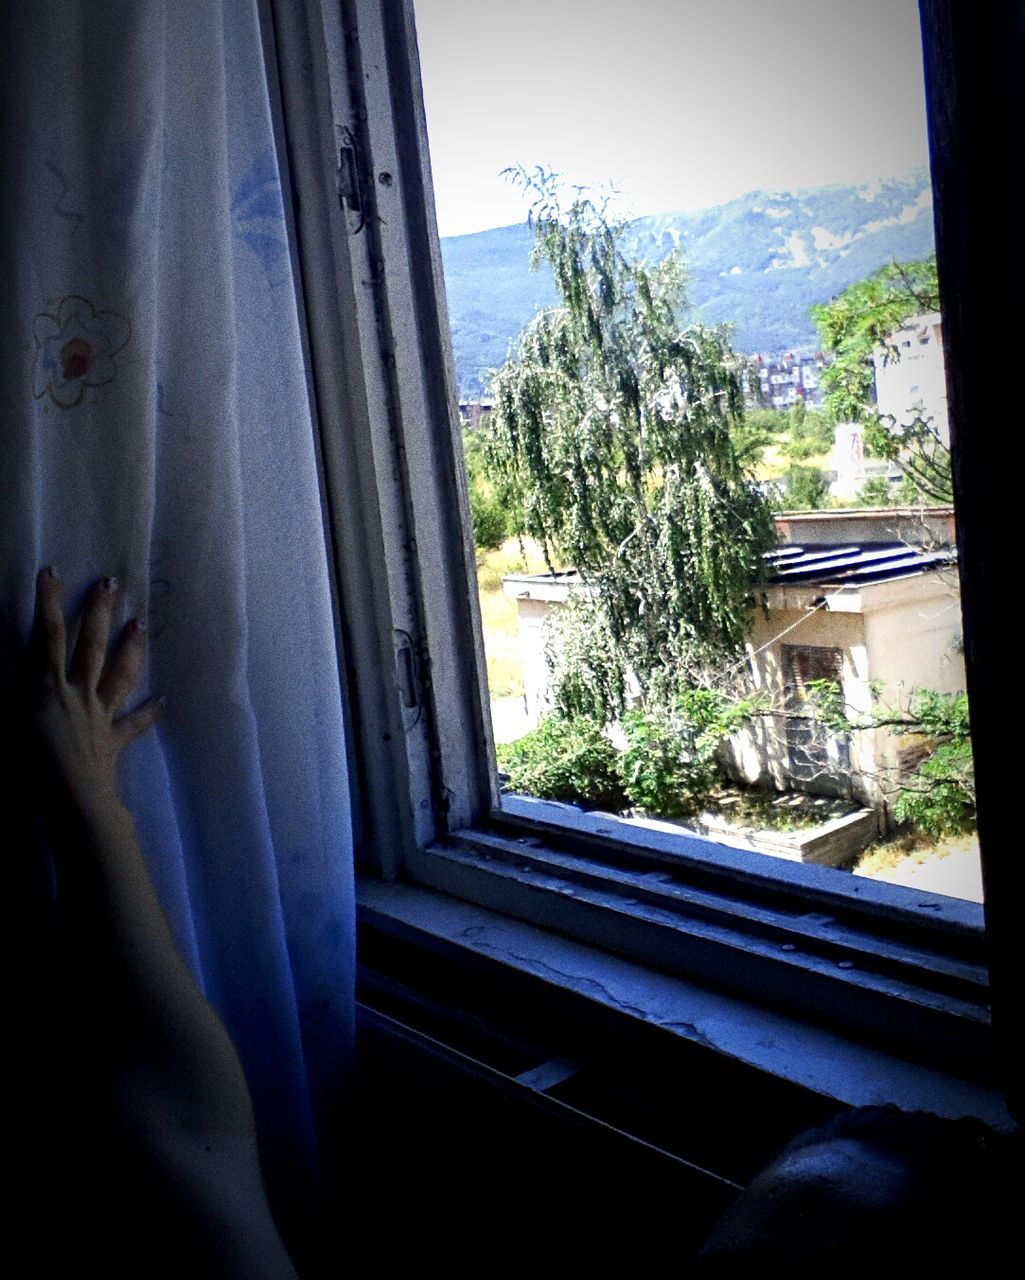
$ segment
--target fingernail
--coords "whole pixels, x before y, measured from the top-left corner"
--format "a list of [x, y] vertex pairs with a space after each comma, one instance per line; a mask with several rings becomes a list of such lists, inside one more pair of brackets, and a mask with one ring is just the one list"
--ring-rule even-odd
[[106, 591], [111, 592], [117, 591], [119, 587], [119, 583], [117, 577], [105, 577], [102, 584]]
[[159, 711], [162, 712], [166, 709], [167, 699], [165, 695], [160, 695], [157, 699], [157, 706]]
[[132, 624], [133, 628], [136, 633], [145, 633], [147, 630], [147, 620], [144, 618], [134, 618]]
[[50, 578], [56, 581], [59, 581], [59, 573], [54, 565], [50, 565], [46, 568], [46, 572]]

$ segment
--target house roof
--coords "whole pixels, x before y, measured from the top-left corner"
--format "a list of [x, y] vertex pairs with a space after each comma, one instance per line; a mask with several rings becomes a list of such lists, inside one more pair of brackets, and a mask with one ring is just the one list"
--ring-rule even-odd
[[901, 542], [852, 544], [835, 546], [789, 544], [768, 553], [769, 581], [771, 585], [803, 584], [838, 584], [858, 586], [938, 569], [956, 563], [956, 552], [952, 547], [931, 550]]
[[[839, 545], [803, 544], [782, 544], [766, 555], [769, 586], [833, 585], [856, 588], [951, 566], [956, 563], [956, 550], [951, 547], [928, 549], [900, 541], [850, 543]], [[506, 594], [519, 598], [564, 602], [574, 588], [583, 588], [579, 575], [573, 570], [559, 573], [510, 574], [503, 577], [503, 589]]]

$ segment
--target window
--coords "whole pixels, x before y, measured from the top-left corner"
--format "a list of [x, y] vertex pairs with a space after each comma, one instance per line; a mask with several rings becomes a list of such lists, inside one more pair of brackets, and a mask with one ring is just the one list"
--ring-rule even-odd
[[809, 686], [814, 681], [828, 681], [843, 689], [843, 650], [830, 647], [788, 644], [783, 646], [785, 670], [784, 685], [787, 710], [793, 713], [786, 721], [786, 732], [791, 772], [797, 780], [830, 780], [839, 788], [844, 787], [844, 776], [850, 766], [849, 741], [827, 731], [807, 714], [812, 692]]
[[[284, 142], [292, 168], [293, 208], [321, 455], [325, 512], [337, 571], [339, 644], [347, 678], [362, 866], [385, 881], [403, 878], [593, 941], [652, 965], [861, 1034], [881, 1034], [902, 1053], [975, 1072], [989, 1050], [981, 911], [869, 886], [848, 893], [814, 867], [767, 868], [740, 851], [709, 860], [700, 842], [523, 801], [497, 807], [470, 547], [463, 535], [467, 512], [431, 193], [411, 4], [385, 0], [343, 0], [342, 5], [275, 6]], [[974, 29], [948, 0], [923, 5], [934, 117], [953, 111], [947, 95], [954, 83], [982, 92], [1016, 94], [1011, 52], [1022, 45], [1009, 5], [999, 5]], [[991, 392], [982, 376], [982, 272], [969, 284], [970, 252], [956, 234], [982, 211], [956, 166], [940, 205], [941, 268], [967, 287], [948, 330], [963, 378], [951, 415], [972, 422]], [[965, 432], [958, 480], [967, 573], [987, 584], [986, 557], [995, 544], [978, 479], [993, 468]], [[1000, 695], [979, 665], [1002, 621], [980, 589], [966, 591], [976, 723], [985, 735], [995, 724]], [[995, 791], [1009, 766], [988, 744], [980, 754], [980, 802], [1000, 814]], [[981, 80], [981, 50], [996, 32], [1006, 40], [1003, 79]], [[1010, 209], [1023, 205], [1017, 169], [1003, 181], [1008, 252], [1020, 255]], [[962, 107], [949, 165], [967, 164], [973, 121]], [[1003, 872], [988, 887], [1011, 903], [1011, 876]], [[999, 816], [987, 823], [983, 842], [999, 840]], [[1003, 976], [1005, 1001], [1017, 989]]]

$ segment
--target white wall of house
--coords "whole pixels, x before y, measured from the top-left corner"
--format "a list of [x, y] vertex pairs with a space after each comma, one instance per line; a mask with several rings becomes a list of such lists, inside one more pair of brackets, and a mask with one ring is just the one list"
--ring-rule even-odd
[[532, 598], [521, 595], [518, 599], [517, 610], [521, 660], [524, 683], [524, 696], [528, 722], [534, 726], [545, 710], [549, 671], [545, 655], [545, 624], [553, 609], [560, 607], [559, 603], [554, 604], [549, 600]]
[[[824, 594], [820, 587], [775, 587], [768, 594], [768, 610], [754, 613], [747, 648], [755, 687], [763, 694], [768, 714], [760, 715], [732, 738], [732, 756], [738, 775], [746, 781], [768, 783], [783, 788], [791, 783], [786, 696], [786, 647], [790, 645], [839, 651], [845, 702], [861, 710], [869, 710], [870, 699], [864, 616], [856, 609], [830, 610], [816, 606]], [[869, 763], [861, 743], [853, 742], [852, 764], [857, 774]], [[818, 778], [820, 789], [831, 790], [828, 777]], [[839, 768], [839, 760], [834, 755], [834, 766]], [[810, 789], [818, 789], [813, 782], [807, 784]]]
[[[733, 738], [733, 755], [738, 774], [748, 781], [772, 782], [781, 787], [792, 782], [785, 701], [787, 644], [840, 650], [844, 699], [854, 720], [883, 708], [905, 708], [914, 689], [928, 688], [945, 694], [965, 691], [960, 608], [956, 570], [916, 573], [885, 582], [830, 592], [829, 587], [772, 588], [768, 594], [769, 612], [754, 616], [748, 650], [755, 681], [780, 714], [760, 718]], [[850, 737], [851, 794], [867, 803], [882, 804], [904, 768], [915, 762], [923, 741], [916, 735], [897, 735], [887, 729], [854, 731]], [[832, 790], [830, 777], [803, 783], [810, 790]]]
[[874, 358], [877, 406], [880, 413], [893, 416], [898, 425], [909, 425], [917, 415], [930, 418], [944, 444], [950, 445], [941, 319], [939, 312], [915, 316], [891, 336], [887, 349], [876, 352]]
[[[941, 693], [957, 694], [965, 692], [965, 672], [962, 645], [962, 625], [956, 569], [881, 584], [873, 589], [873, 606], [866, 616], [866, 644], [871, 657], [870, 678], [883, 686], [878, 702], [885, 707], [906, 709], [913, 691], [926, 688]], [[891, 788], [918, 762], [927, 744], [922, 735], [879, 731], [872, 735], [872, 765], [884, 791]]]
[[934, 508], [904, 507], [881, 509], [856, 508], [784, 513], [776, 516], [775, 523], [782, 544], [794, 543], [807, 546], [839, 546], [900, 541], [912, 546], [953, 546], [955, 539], [954, 511], [952, 506]]

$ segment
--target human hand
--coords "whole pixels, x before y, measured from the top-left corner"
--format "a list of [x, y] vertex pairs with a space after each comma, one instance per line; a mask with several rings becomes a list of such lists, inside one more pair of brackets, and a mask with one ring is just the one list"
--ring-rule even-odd
[[145, 649], [145, 623], [138, 618], [128, 622], [108, 654], [113, 610], [120, 589], [115, 579], [106, 578], [94, 585], [87, 596], [69, 664], [67, 656], [68, 643], [60, 580], [50, 568], [37, 575], [35, 609], [29, 664], [33, 677], [29, 716], [47, 768], [63, 796], [80, 807], [117, 800], [117, 761], [125, 746], [150, 728], [163, 712], [163, 698], [151, 698], [129, 714], [119, 714], [141, 673]]

